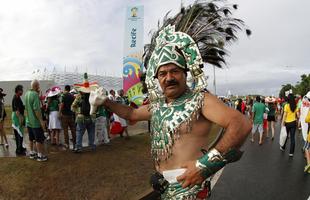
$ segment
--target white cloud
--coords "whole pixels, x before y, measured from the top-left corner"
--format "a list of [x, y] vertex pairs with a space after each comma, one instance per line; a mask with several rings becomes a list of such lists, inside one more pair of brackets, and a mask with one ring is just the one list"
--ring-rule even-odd
[[[15, 0], [0, 0], [0, 80], [7, 80], [30, 79], [34, 69], [47, 67], [50, 71], [55, 67], [61, 71], [66, 66], [67, 71], [73, 71], [77, 66], [81, 72], [85, 70], [91, 73], [98, 73], [121, 76], [122, 69], [123, 46], [125, 7], [129, 4], [145, 5], [145, 27], [144, 42], [149, 42], [148, 31], [157, 26], [157, 22], [170, 10], [173, 16], [180, 8], [180, 0], [165, 1], [161, 0], [112, 1], [90, 0], [86, 1], [80, 0], [42, 0], [38, 1], [34, 0], [21, 1]], [[289, 0], [255, 0], [251, 1], [243, 0], [235, 0], [228, 3], [239, 3], [239, 8], [235, 14], [246, 22], [253, 32], [252, 36], [248, 38], [241, 34], [238, 42], [229, 48], [231, 56], [227, 58], [228, 70], [217, 69], [218, 94], [224, 94], [228, 89], [240, 94], [255, 93], [277, 94], [281, 84], [289, 82], [295, 84], [302, 73], [310, 73], [309, 41], [310, 29], [305, 22], [310, 4], [308, 0], [293, 1]], [[210, 76], [209, 87], [212, 91], [213, 72], [212, 67], [207, 66], [206, 73]], [[192, 1], [183, 1], [187, 4]]]

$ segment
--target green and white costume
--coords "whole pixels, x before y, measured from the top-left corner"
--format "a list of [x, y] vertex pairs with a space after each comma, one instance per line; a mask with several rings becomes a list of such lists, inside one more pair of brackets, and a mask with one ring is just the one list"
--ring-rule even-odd
[[[146, 83], [148, 87], [150, 103], [150, 110], [152, 114], [151, 123], [151, 150], [153, 159], [158, 166], [161, 161], [167, 160], [172, 154], [172, 148], [176, 140], [180, 138], [179, 130], [181, 125], [186, 124], [187, 132], [190, 133], [194, 121], [198, 119], [201, 109], [203, 105], [204, 95], [203, 89], [205, 89], [207, 84], [204, 78], [205, 77], [201, 67], [203, 63], [198, 47], [194, 40], [188, 35], [182, 32], [175, 32], [175, 27], [169, 25], [161, 31], [156, 39], [156, 46], [150, 58], [146, 75]], [[173, 63], [179, 67], [190, 71], [193, 82], [193, 90], [189, 89], [177, 99], [170, 103], [166, 103], [166, 99], [159, 89], [155, 79], [159, 67], [168, 63]], [[162, 197], [162, 199], [182, 200], [185, 199], [196, 199], [197, 193], [202, 190], [203, 187], [197, 185], [191, 188], [187, 188], [183, 189], [179, 183], [175, 183], [169, 185]]]
[[174, 101], [168, 104], [166, 103], [164, 98], [160, 99], [152, 103], [152, 115], [151, 122], [152, 140], [151, 144], [153, 160], [154, 159], [158, 165], [160, 161], [167, 160], [172, 153], [172, 147], [175, 141], [180, 137], [179, 130], [180, 125], [184, 123], [186, 124], [187, 132], [190, 133], [192, 126], [192, 122], [196, 120], [199, 116], [199, 113], [202, 106], [204, 97], [204, 93], [200, 92], [194, 92], [189, 90]]
[[[156, 165], [163, 161], [167, 160], [172, 154], [172, 148], [176, 140], [180, 139], [180, 129], [181, 125], [185, 125], [187, 129], [187, 133], [190, 133], [194, 121], [198, 119], [200, 113], [203, 106], [204, 98], [205, 94], [204, 90], [207, 86], [204, 74], [202, 70], [203, 62], [197, 45], [193, 39], [185, 33], [181, 32], [176, 32], [174, 26], [169, 25], [161, 31], [156, 39], [156, 46], [150, 58], [146, 75], [146, 83], [148, 88], [150, 103], [150, 112], [152, 113], [151, 124], [151, 152]], [[190, 188], [183, 189], [179, 183], [171, 183], [162, 195], [162, 199], [177, 200], [187, 200], [196, 199], [199, 192], [203, 190], [208, 178], [222, 168], [228, 163], [238, 161], [243, 153], [235, 149], [230, 149], [223, 157], [220, 152], [213, 148], [207, 153], [196, 161], [196, 166], [201, 170], [201, 174], [205, 179], [204, 183]], [[191, 89], [188, 88], [186, 92], [172, 102], [166, 104], [166, 98], [160, 91], [156, 79], [159, 67], [168, 63], [173, 63], [179, 67], [190, 72], [193, 81]]]

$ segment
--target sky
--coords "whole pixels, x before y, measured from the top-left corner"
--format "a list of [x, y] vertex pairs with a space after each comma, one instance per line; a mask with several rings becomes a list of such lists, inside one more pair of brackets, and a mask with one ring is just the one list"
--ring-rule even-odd
[[[122, 77], [122, 68], [125, 16], [125, 8], [129, 5], [144, 5], [144, 42], [148, 44], [150, 40], [149, 31], [157, 27], [157, 22], [171, 9], [171, 16], [179, 11], [181, 0], [52, 0], [0, 0], [0, 81], [11, 80], [25, 80], [33, 78], [32, 72], [38, 69], [52, 71], [55, 67], [56, 71], [73, 71], [77, 69], [81, 72], [86, 71], [91, 74], [97, 74], [117, 76]], [[310, 73], [310, 22], [307, 21], [310, 4], [310, 0], [230, 0], [228, 4], [238, 4], [239, 8], [233, 15], [243, 20], [253, 33], [249, 38], [243, 33], [239, 34], [239, 40], [228, 48], [227, 66], [223, 69], [215, 69], [216, 85], [216, 95], [226, 95], [228, 91], [232, 94], [242, 95], [249, 94], [278, 95], [281, 85], [287, 83], [296, 84], [300, 79], [301, 74]], [[208, 76], [208, 88], [214, 93], [214, 70], [212, 65], [205, 65], [205, 72]], [[188, 0], [183, 0], [184, 6], [194, 1]]]

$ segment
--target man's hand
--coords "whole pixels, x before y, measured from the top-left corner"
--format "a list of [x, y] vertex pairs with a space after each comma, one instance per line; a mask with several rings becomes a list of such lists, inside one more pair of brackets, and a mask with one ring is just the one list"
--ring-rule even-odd
[[42, 126], [43, 131], [46, 131], [45, 122], [42, 120], [40, 120], [41, 128]]
[[58, 119], [61, 120], [63, 116], [62, 112], [59, 111], [58, 114]]
[[189, 187], [187, 186], [193, 187], [193, 186], [201, 184], [204, 180], [204, 179], [201, 173], [201, 169], [197, 168], [196, 165], [196, 161], [190, 161], [188, 162], [182, 166], [181, 167], [181, 168], [185, 168], [187, 169], [182, 175], [177, 177], [177, 181], [182, 185], [183, 188]]
[[102, 87], [99, 88], [94, 91], [91, 91], [89, 98], [89, 102], [91, 106], [90, 112], [90, 116], [91, 115], [95, 113], [96, 113], [97, 107], [101, 105], [103, 105], [103, 104], [108, 97], [107, 96], [107, 91]]

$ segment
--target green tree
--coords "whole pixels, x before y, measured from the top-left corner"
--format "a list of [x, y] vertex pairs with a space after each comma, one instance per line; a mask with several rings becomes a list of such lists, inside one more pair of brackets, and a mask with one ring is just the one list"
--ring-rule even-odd
[[297, 83], [295, 87], [296, 89], [297, 94], [301, 94], [299, 95], [304, 96], [309, 90], [310, 92], [310, 74], [306, 75], [307, 74], [303, 74], [302, 76], [301, 74], [301, 81]]
[[291, 84], [285, 84], [287, 85], [282, 85], [282, 87], [279, 93], [279, 97], [282, 98], [286, 97], [285, 96], [285, 92], [291, 89], [292, 89], [294, 95], [296, 91], [296, 90], [294, 86]]

